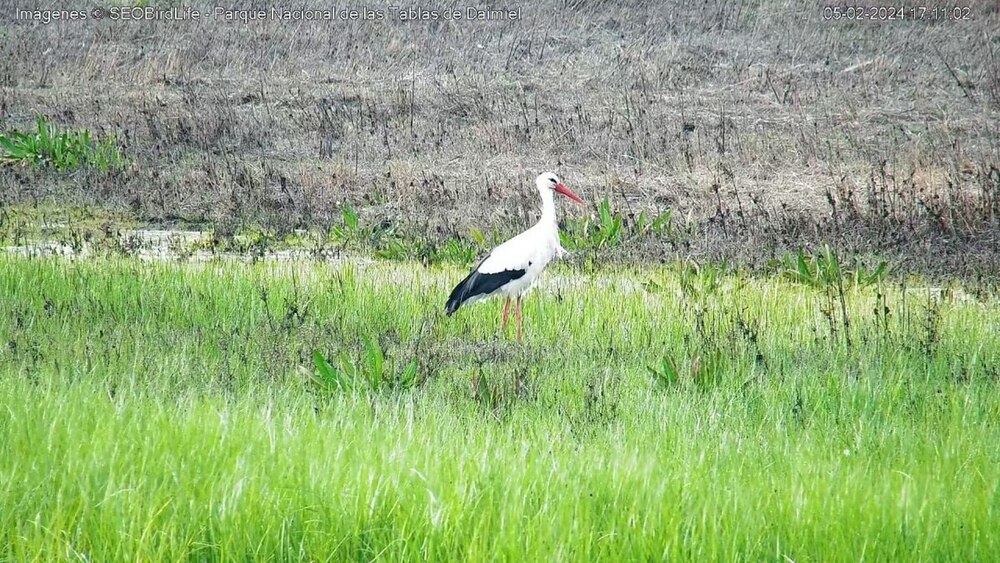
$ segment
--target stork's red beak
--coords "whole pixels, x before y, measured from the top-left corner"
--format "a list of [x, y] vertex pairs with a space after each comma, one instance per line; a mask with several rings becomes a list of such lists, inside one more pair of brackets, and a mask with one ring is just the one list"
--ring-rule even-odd
[[561, 183], [557, 183], [553, 190], [559, 193], [566, 196], [572, 200], [582, 205], [586, 204], [582, 199], [565, 185]]

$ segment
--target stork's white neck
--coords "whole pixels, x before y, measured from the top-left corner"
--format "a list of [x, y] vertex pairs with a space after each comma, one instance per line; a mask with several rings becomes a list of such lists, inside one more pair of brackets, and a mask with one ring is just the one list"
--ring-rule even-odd
[[554, 199], [552, 190], [548, 189], [541, 189], [539, 190], [542, 201], [541, 217], [540, 218], [539, 223], [550, 224], [554, 225], [558, 222], [556, 220]]

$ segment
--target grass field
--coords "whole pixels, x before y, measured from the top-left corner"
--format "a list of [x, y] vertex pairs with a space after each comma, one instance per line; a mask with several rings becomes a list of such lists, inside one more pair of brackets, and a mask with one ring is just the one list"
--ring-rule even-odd
[[922, 288], [918, 280], [849, 286], [842, 309], [829, 289], [709, 267], [677, 266], [585, 273], [556, 268], [526, 304], [526, 341], [521, 347], [508, 335], [497, 338], [497, 307], [477, 305], [446, 319], [440, 309], [460, 270], [403, 263], [238, 262], [176, 264], [121, 258], [78, 260], [9, 257], [0, 255], [0, 559], [5, 560], [427, 560], [992, 560], [1000, 550], [1000, 453], [1000, 394], [1000, 298], [968, 287]]

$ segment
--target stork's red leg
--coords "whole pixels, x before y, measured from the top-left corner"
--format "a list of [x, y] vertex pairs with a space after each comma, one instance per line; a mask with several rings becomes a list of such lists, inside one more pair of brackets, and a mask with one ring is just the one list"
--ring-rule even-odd
[[502, 314], [502, 326], [501, 330], [505, 331], [508, 324], [509, 311], [510, 307], [510, 298], [508, 297], [504, 299], [504, 304]]
[[516, 300], [515, 313], [515, 317], [517, 328], [517, 335], [518, 343], [522, 341], [523, 334], [523, 330], [521, 310], [521, 298], [519, 295]]

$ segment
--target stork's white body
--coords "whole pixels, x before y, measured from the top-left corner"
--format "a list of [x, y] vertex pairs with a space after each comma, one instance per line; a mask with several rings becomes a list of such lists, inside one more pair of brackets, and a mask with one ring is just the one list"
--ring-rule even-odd
[[[493, 293], [466, 302], [474, 302], [491, 295], [499, 294], [509, 297], [519, 297], [530, 290], [552, 260], [560, 256], [565, 252], [560, 245], [558, 229], [554, 216], [547, 218], [543, 212], [543, 217], [536, 225], [505, 242], [493, 250], [477, 269], [481, 273], [487, 274], [513, 270], [526, 270], [524, 275], [505, 284]], [[551, 205], [551, 195], [548, 201]]]
[[542, 174], [535, 180], [542, 202], [541, 217], [535, 225], [497, 247], [453, 290], [446, 306], [446, 311], [450, 316], [463, 304], [481, 301], [495, 295], [502, 295], [507, 298], [504, 309], [503, 318], [505, 327], [511, 298], [518, 300], [515, 314], [518, 324], [520, 337], [520, 297], [530, 290], [552, 260], [564, 255], [565, 251], [560, 245], [553, 193], [559, 192], [582, 204], [581, 199], [564, 185], [552, 174]]

